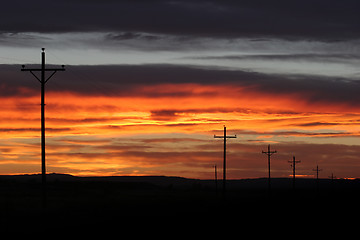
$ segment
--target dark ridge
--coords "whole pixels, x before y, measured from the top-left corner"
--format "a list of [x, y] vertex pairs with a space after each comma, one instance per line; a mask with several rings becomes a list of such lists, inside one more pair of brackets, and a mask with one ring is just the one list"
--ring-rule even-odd
[[[215, 188], [215, 180], [205, 180], [172, 176], [101, 176], [81, 177], [68, 174], [50, 173], [52, 174], [47, 174], [47, 182], [51, 183], [56, 182], [85, 182], [92, 183], [90, 182], [124, 183], [146, 183], [162, 187], [172, 185], [177, 186], [188, 187], [196, 184], [210, 188]], [[268, 187], [268, 178], [254, 178], [252, 179], [233, 179], [227, 180], [227, 182], [229, 189], [262, 189]], [[319, 185], [324, 188], [331, 188], [335, 184], [341, 188], [350, 188], [360, 186], [360, 179], [319, 179]], [[4, 182], [8, 181], [15, 182], [32, 182], [41, 183], [41, 174], [25, 174], [23, 175], [0, 175], [0, 182]], [[274, 189], [286, 189], [292, 187], [292, 178], [272, 178], [271, 181]], [[310, 178], [296, 178], [296, 185], [298, 189], [310, 189], [314, 188], [316, 179]], [[222, 181], [223, 180], [218, 179], [219, 189]]]
[[268, 191], [267, 178], [228, 180], [226, 196], [222, 195], [221, 180], [218, 181], [218, 190], [214, 180], [189, 179], [180, 177], [153, 176], [80, 177], [64, 174], [47, 174], [47, 208], [42, 208], [42, 187], [40, 174], [32, 175], [0, 176], [0, 225], [3, 232], [22, 230], [28, 233], [41, 232], [40, 224], [47, 231], [63, 232], [92, 231], [97, 230], [101, 232], [105, 229], [118, 229], [125, 222], [132, 226], [139, 226], [141, 220], [148, 219], [141, 223], [156, 229], [160, 226], [166, 226], [174, 221], [183, 221], [187, 218], [186, 225], [203, 223], [210, 220], [229, 219], [245, 220], [249, 223], [256, 223], [256, 227], [266, 218], [278, 216], [277, 224], [288, 224], [289, 217], [313, 216], [315, 212], [318, 221], [326, 221], [331, 214], [339, 219], [350, 219], [359, 212], [358, 201], [360, 197], [360, 181], [344, 179], [319, 179], [319, 188], [316, 188], [316, 179], [300, 178], [296, 179], [296, 189], [292, 190], [292, 178], [273, 178], [271, 196]]

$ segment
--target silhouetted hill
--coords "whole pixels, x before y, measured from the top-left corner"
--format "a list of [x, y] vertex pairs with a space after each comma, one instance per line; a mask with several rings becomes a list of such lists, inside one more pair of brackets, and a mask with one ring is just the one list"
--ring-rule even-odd
[[[186, 186], [201, 181], [196, 179], [191, 179], [180, 177], [154, 176], [108, 176], [86, 177], [81, 177], [75, 176], [68, 174], [61, 174], [53, 173], [51, 174], [47, 174], [46, 179], [48, 183], [57, 182], [97, 182], [120, 183], [142, 183], [151, 184], [159, 186], [167, 186], [171, 185], [180, 186]], [[41, 174], [30, 174], [28, 175], [0, 175], [0, 182], [3, 181], [31, 182], [36, 182], [40, 183], [42, 180]]]
[[[205, 180], [168, 176], [107, 176], [85, 177], [81, 177], [65, 174], [51, 173], [53, 174], [47, 174], [47, 182], [51, 183], [56, 182], [85, 182], [92, 183], [90, 182], [115, 183], [133, 183], [151, 185], [161, 187], [188, 188], [215, 188], [215, 180]], [[268, 188], [268, 178], [255, 178], [251, 179], [227, 180], [227, 186], [229, 190], [244, 189], [263, 189]], [[326, 188], [326, 189], [335, 187], [342, 188], [355, 188], [360, 187], [360, 180], [358, 179], [351, 180], [347, 179], [319, 179], [319, 187]], [[29, 175], [0, 175], [0, 181], [26, 182], [41, 183], [41, 174], [31, 174]], [[273, 189], [292, 189], [292, 178], [271, 178], [271, 185]], [[296, 178], [296, 188], [301, 189], [311, 189], [316, 188], [316, 180], [311, 178]], [[217, 185], [220, 190], [222, 186], [222, 181], [220, 178]]]
[[[0, 181], [8, 180], [17, 181], [28, 181], [41, 182], [42, 175], [40, 174], [26, 174], [24, 175], [0, 175]], [[62, 174], [55, 173], [51, 174], [47, 174], [47, 176], [46, 176], [48, 181], [55, 181], [59, 180], [62, 181], [76, 181], [77, 177], [67, 174]]]
[[346, 218], [348, 214], [357, 214], [360, 185], [360, 180], [328, 179], [320, 179], [318, 192], [315, 179], [296, 179], [296, 192], [292, 188], [292, 179], [286, 178], [272, 178], [272, 191], [270, 196], [267, 188], [268, 184], [267, 178], [232, 180], [228, 180], [226, 196], [222, 195], [222, 181], [218, 180], [217, 189], [214, 180], [203, 180], [178, 177], [154, 176], [125, 176], [103, 177], [78, 177], [65, 174], [47, 174], [47, 208], [42, 207], [42, 193], [41, 174], [34, 175], [0, 176], [0, 223], [1, 229], [21, 228], [38, 229], [39, 221], [50, 229], [55, 229], [94, 228], [99, 229], [110, 224], [118, 226], [123, 219], [140, 219], [145, 216], [156, 217], [164, 217], [161, 219], [191, 219], [202, 220], [227, 218], [232, 219], [237, 216], [254, 221], [266, 218], [270, 215], [289, 216], [289, 211], [294, 215], [326, 214], [331, 213]]

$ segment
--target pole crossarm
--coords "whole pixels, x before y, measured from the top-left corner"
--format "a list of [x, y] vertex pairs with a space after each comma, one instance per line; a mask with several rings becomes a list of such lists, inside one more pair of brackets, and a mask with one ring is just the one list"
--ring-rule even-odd
[[322, 171], [322, 169], [319, 169], [318, 166], [318, 164], [316, 168], [317, 169], [312, 169], [312, 171], [316, 171], [318, 175], [319, 170], [320, 171]]
[[[226, 138], [237, 138], [237, 136], [235, 135], [233, 136], [226, 136]], [[224, 138], [224, 136], [220, 136], [214, 135], [214, 138]]]
[[293, 156], [293, 160], [289, 160], [288, 162], [293, 164], [291, 165], [292, 167], [295, 166], [296, 163], [300, 163], [302, 161], [298, 160], [295, 160], [295, 156]]
[[31, 73], [41, 84], [42, 80], [37, 77], [33, 72], [47, 72], [52, 71], [53, 73], [43, 82], [46, 83], [49, 79], [50, 81], [50, 78], [54, 76], [57, 71], [65, 71], [65, 67], [66, 66], [62, 65], [62, 68], [49, 68], [45, 69], [39, 68], [41, 69], [35, 69], [33, 68], [29, 69], [25, 68], [25, 65], [22, 65], [22, 67], [21, 71], [27, 71]]
[[[65, 70], [64, 66], [65, 67], [63, 64], [63, 68], [49, 68], [43, 70], [45, 71], [65, 71]], [[23, 71], [42, 71], [42, 69], [29, 69], [25, 68], [25, 65], [23, 65], [23, 69], [20, 70]]]
[[[268, 155], [268, 156], [272, 156], [273, 154], [277, 153], [276, 149], [275, 151], [271, 151], [269, 150], [267, 151], [262, 151], [262, 153]], [[269, 147], [270, 149], [270, 144]]]

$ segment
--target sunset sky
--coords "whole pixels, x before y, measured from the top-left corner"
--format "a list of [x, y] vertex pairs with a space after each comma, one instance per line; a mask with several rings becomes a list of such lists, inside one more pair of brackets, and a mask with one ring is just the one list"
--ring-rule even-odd
[[40, 67], [41, 48], [46, 48], [47, 67], [65, 65], [66, 71], [57, 73], [46, 85], [46, 148], [47, 172], [65, 173], [81, 176], [106, 175], [161, 175], [213, 179], [214, 165], [222, 169], [223, 139], [214, 139], [214, 134], [221, 135], [225, 124], [230, 135], [236, 134], [238, 138], [228, 140], [228, 179], [267, 177], [267, 155], [260, 153], [270, 145], [279, 152], [272, 157], [272, 177], [289, 177], [292, 173], [289, 161], [294, 156], [302, 162], [297, 165], [297, 175], [305, 177], [314, 177], [314, 168], [319, 165], [321, 178], [328, 178], [332, 173], [339, 178], [360, 178], [360, 2], [356, 0], [246, 0], [242, 1], [222, 0], [173, 1], [167, 0], [128, 1], [104, 0], [76, 0], [34, 1], [13, 0], [3, 4], [0, 11], [0, 174], [31, 174], [40, 172], [40, 83], [28, 72], [20, 72], [22, 63], [29, 67]]

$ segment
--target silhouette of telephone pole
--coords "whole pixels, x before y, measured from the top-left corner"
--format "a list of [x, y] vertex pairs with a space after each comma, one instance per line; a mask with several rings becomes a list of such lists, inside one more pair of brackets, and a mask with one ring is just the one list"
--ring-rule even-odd
[[[42, 175], [43, 203], [43, 207], [46, 207], [46, 176], [45, 153], [45, 85], [54, 74], [58, 71], [65, 71], [64, 65], [62, 65], [62, 68], [45, 68], [45, 48], [42, 48], [41, 57], [41, 68], [37, 69], [34, 68], [28, 69], [25, 68], [25, 65], [22, 65], [22, 67], [21, 71], [27, 71], [29, 72], [40, 82], [41, 86], [41, 163]], [[46, 78], [45, 73], [49, 71], [53, 73], [50, 76]], [[40, 78], [33, 72], [40, 72], [41, 74]]]
[[316, 171], [316, 188], [318, 192], [319, 190], [319, 171], [322, 171], [322, 169], [319, 169], [318, 166], [317, 164], [316, 169], [313, 169], [313, 171]]
[[268, 146], [268, 150], [267, 152], [263, 151], [262, 152], [262, 153], [267, 155], [268, 157], [268, 190], [270, 195], [271, 191], [271, 180], [270, 167], [270, 163], [271, 155], [275, 154], [276, 153], [277, 153], [276, 149], [275, 151], [271, 151], [270, 148], [270, 143]]
[[238, 137], [236, 135], [230, 136], [229, 137], [226, 133], [226, 127], [224, 124], [224, 135], [222, 136], [218, 136], [214, 135], [214, 138], [223, 138], [224, 140], [224, 145], [223, 162], [223, 195], [225, 198], [226, 188], [226, 139], [229, 138], [234, 138]]
[[332, 191], [334, 188], [334, 179], [337, 177], [333, 175], [335, 174], [331, 173], [331, 176], [328, 177], [331, 179], [331, 185]]
[[295, 156], [293, 156], [293, 160], [291, 161], [287, 161], [290, 163], [292, 163], [291, 166], [293, 170], [293, 190], [295, 190], [295, 179], [296, 173], [295, 175], [296, 168], [296, 164], [302, 162], [299, 160], [295, 160]]
[[215, 184], [216, 192], [216, 196], [218, 196], [218, 188], [217, 173], [217, 166], [215, 163], [214, 168], [214, 172]]

